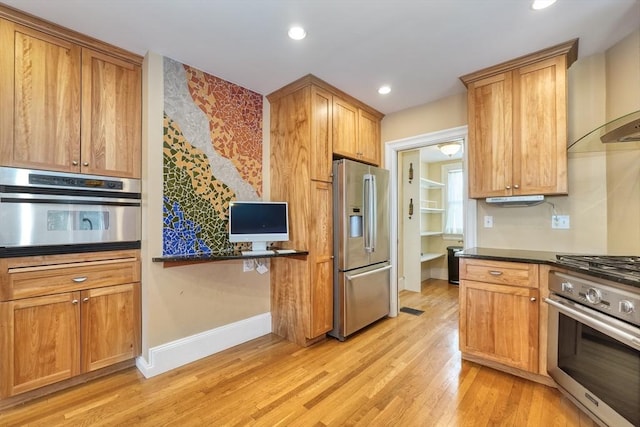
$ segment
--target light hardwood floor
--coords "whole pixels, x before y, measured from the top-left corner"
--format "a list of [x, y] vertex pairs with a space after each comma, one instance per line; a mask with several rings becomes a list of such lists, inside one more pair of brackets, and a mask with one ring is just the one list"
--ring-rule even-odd
[[0, 426], [26, 425], [49, 426], [65, 425], [74, 426], [152, 426], [169, 425], [192, 426], [347, 426], [596, 426], [555, 389], [530, 382], [460, 359], [457, 340], [457, 288], [444, 281], [431, 280], [423, 283], [421, 294], [406, 292], [401, 295], [401, 305], [426, 311], [420, 316], [402, 313], [396, 318], [384, 319], [342, 343], [333, 338], [308, 348], [302, 348], [272, 335], [268, 335], [151, 379], [146, 379], [134, 368], [35, 401], [0, 413]]

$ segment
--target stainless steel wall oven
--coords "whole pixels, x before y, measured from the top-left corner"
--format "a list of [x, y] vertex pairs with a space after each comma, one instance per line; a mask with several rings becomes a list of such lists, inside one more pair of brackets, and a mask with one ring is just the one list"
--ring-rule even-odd
[[24, 169], [0, 167], [0, 256], [5, 257], [139, 248], [141, 235], [141, 205], [140, 180]]
[[546, 300], [549, 307], [548, 361], [549, 374], [557, 383], [561, 390], [602, 424], [610, 426], [640, 426], [640, 259], [636, 257], [608, 257], [601, 262], [595, 261], [602, 269], [600, 273], [594, 263], [593, 269], [577, 267], [586, 273], [571, 271], [551, 271], [549, 279], [550, 296]]

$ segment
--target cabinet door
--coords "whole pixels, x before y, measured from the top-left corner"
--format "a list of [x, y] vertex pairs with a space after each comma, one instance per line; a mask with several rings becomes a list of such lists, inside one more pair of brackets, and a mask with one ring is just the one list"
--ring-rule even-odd
[[68, 42], [4, 20], [0, 20], [0, 124], [0, 164], [8, 166], [75, 172], [79, 171], [80, 125], [80, 48]]
[[310, 153], [310, 175], [311, 179], [328, 182], [332, 182], [332, 98], [331, 94], [312, 85], [311, 90], [311, 130]]
[[514, 103], [513, 168], [513, 194], [567, 194], [567, 186], [566, 81], [566, 56], [559, 56], [514, 71]]
[[468, 165], [469, 175], [469, 196], [473, 198], [489, 197], [511, 195], [512, 159], [512, 74], [509, 72], [483, 79], [469, 84], [468, 89], [468, 101], [469, 161]]
[[133, 358], [140, 354], [140, 287], [138, 283], [92, 289], [82, 292], [81, 298], [82, 306], [82, 372], [89, 372], [115, 363]]
[[538, 289], [460, 280], [460, 351], [530, 372], [538, 373], [538, 295]]
[[343, 100], [334, 97], [333, 102], [333, 152], [339, 155], [355, 159], [360, 159], [361, 154], [358, 148], [358, 108]]
[[307, 335], [310, 339], [317, 337], [331, 330], [333, 326], [333, 244], [332, 213], [332, 187], [330, 183], [311, 181], [311, 204], [314, 212], [310, 219], [310, 235], [309, 256], [311, 272], [310, 295], [310, 308], [309, 312], [311, 317], [308, 328]]
[[82, 49], [82, 139], [81, 143], [82, 171], [86, 173], [134, 178], [139, 178], [141, 171], [141, 67], [86, 49]]
[[361, 160], [368, 163], [378, 166], [380, 163], [381, 140], [380, 127], [380, 120], [375, 116], [363, 110], [359, 109], [359, 115], [358, 119], [359, 133], [358, 137], [359, 145], [359, 151], [361, 154]]
[[0, 337], [2, 360], [0, 364], [1, 374], [1, 396], [6, 397], [31, 390], [69, 378], [80, 373], [79, 341], [80, 337], [80, 313], [78, 301], [79, 292], [73, 292], [48, 296], [30, 298], [0, 303]]

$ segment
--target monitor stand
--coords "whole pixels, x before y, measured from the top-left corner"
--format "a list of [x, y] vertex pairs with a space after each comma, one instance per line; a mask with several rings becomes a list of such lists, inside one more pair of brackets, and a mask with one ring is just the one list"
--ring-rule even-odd
[[252, 242], [252, 247], [251, 251], [242, 251], [242, 255], [265, 255], [274, 254], [274, 251], [270, 250], [267, 250], [267, 242], [262, 241], [264, 242]]

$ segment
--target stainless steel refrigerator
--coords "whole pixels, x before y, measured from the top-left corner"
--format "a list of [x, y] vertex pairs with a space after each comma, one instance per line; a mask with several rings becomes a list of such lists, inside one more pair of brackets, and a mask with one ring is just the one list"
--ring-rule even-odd
[[333, 164], [334, 217], [334, 327], [328, 334], [343, 341], [347, 336], [388, 315], [390, 304], [390, 269], [389, 174], [387, 170], [348, 160], [335, 160]]

